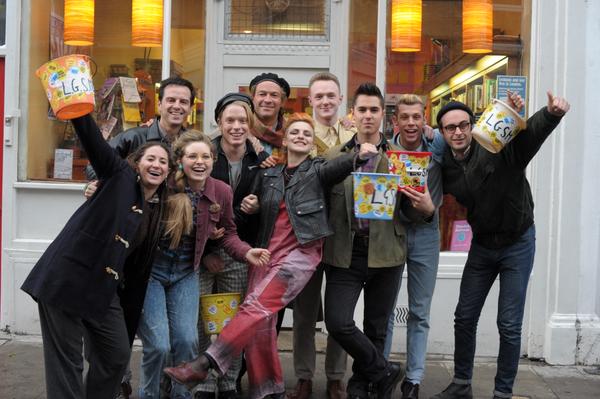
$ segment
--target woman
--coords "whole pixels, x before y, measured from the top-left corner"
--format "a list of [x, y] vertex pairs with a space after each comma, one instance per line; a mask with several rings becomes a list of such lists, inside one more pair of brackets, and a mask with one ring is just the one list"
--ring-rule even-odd
[[[216, 230], [223, 229], [221, 244], [230, 255], [240, 261], [246, 261], [258, 266], [268, 263], [269, 253], [264, 249], [254, 249], [239, 239], [233, 219], [232, 190], [227, 184], [210, 177], [216, 155], [210, 140], [200, 132], [191, 130], [182, 133], [172, 146], [178, 169], [175, 175], [173, 193], [168, 197], [167, 214], [163, 227], [163, 234], [158, 246], [152, 268], [138, 334], [143, 344], [142, 371], [140, 385], [140, 398], [159, 397], [161, 372], [169, 353], [175, 365], [197, 355], [197, 331], [199, 300], [199, 287], [198, 272], [207, 239]], [[183, 386], [174, 383], [170, 394], [171, 398], [191, 398], [191, 393]]]
[[362, 145], [359, 154], [347, 154], [329, 162], [319, 158], [311, 159], [309, 155], [314, 146], [314, 122], [307, 114], [294, 114], [287, 121], [285, 130], [284, 143], [286, 150], [285, 163], [261, 172], [256, 179], [254, 191], [260, 200], [260, 221], [257, 246], [268, 247], [272, 258], [267, 268], [252, 268], [250, 272], [247, 297], [235, 317], [203, 355], [191, 362], [164, 370], [171, 378], [181, 383], [193, 383], [205, 379], [210, 368], [214, 369], [220, 374], [226, 373], [233, 360], [244, 348], [249, 369], [250, 398], [260, 398], [270, 395], [283, 398], [285, 391], [279, 359], [277, 352], [275, 327], [277, 312], [287, 304], [300, 292], [315, 270], [321, 259], [323, 238], [333, 233], [327, 223], [325, 188], [342, 181], [353, 169], [356, 164], [377, 155], [376, 147], [368, 143]]
[[[34, 267], [21, 288], [38, 302], [44, 349], [47, 395], [49, 399], [111, 398], [115, 395], [128, 360], [143, 301], [152, 251], [158, 241], [159, 222], [166, 196], [165, 181], [170, 171], [170, 151], [164, 144], [153, 142], [142, 146], [130, 156], [129, 161], [123, 160], [105, 141], [90, 115], [72, 120], [76, 132], [93, 166], [103, 183], [96, 193], [77, 210]], [[85, 383], [82, 376], [83, 367], [82, 344], [84, 337], [89, 367]]]

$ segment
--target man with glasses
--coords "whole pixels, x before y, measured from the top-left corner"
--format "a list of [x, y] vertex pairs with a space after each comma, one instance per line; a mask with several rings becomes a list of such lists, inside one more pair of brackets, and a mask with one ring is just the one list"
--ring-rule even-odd
[[[472, 398], [471, 384], [475, 351], [476, 330], [479, 316], [488, 293], [496, 278], [500, 279], [497, 322], [500, 338], [500, 342], [495, 381], [494, 398], [512, 398], [512, 390], [518, 367], [521, 343], [521, 329], [528, 281], [533, 265], [535, 246], [535, 233], [532, 196], [530, 187], [525, 175], [526, 167], [569, 109], [567, 101], [548, 92], [548, 104], [528, 119], [526, 129], [518, 134], [503, 150], [496, 154], [490, 153], [472, 139], [474, 115], [471, 109], [462, 103], [453, 101], [445, 105], [437, 115], [437, 122], [449, 147], [445, 151], [443, 161], [443, 191], [454, 195], [459, 202], [467, 208], [467, 218], [473, 232], [473, 239], [461, 280], [459, 301], [456, 308], [454, 331], [455, 336], [454, 375], [452, 383], [442, 392], [433, 397], [437, 399]], [[521, 109], [524, 101], [516, 94], [510, 92], [509, 101], [515, 109]]]

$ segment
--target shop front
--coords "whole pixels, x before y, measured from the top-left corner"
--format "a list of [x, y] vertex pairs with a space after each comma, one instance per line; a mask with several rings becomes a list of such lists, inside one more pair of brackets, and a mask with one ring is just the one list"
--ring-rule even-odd
[[[340, 77], [344, 102], [340, 116], [350, 109], [354, 89], [363, 81], [375, 81], [386, 95], [386, 119], [381, 129], [390, 137], [395, 129], [391, 115], [399, 93], [417, 93], [427, 102], [426, 118], [435, 128], [435, 114], [451, 99], [465, 102], [479, 115], [493, 98], [505, 96], [506, 87], [521, 90], [527, 104], [525, 117], [545, 105], [546, 88], [570, 99], [573, 109], [528, 169], [535, 200], [538, 237], [537, 257], [530, 283], [521, 353], [559, 363], [597, 363], [600, 356], [600, 323], [600, 274], [593, 265], [600, 263], [600, 217], [590, 198], [600, 196], [600, 185], [583, 184], [600, 165], [589, 148], [600, 139], [593, 132], [591, 101], [600, 99], [581, 79], [598, 82], [598, 78], [587, 69], [600, 50], [592, 39], [597, 32], [592, 16], [600, 17], [600, 7], [585, 1], [495, 0], [482, 1], [428, 0], [327, 0], [285, 1], [246, 0], [84, 1], [54, 0], [44, 1], [26, 0], [11, 2], [4, 11], [15, 18], [7, 25], [5, 113], [13, 117], [11, 127], [5, 121], [3, 182], [1, 324], [9, 332], [39, 334], [36, 304], [18, 289], [26, 275], [83, 198], [85, 154], [79, 150], [71, 126], [53, 116], [35, 70], [50, 59], [67, 54], [85, 54], [92, 60], [93, 82], [96, 89], [97, 117], [107, 138], [155, 117], [156, 83], [174, 74], [192, 81], [198, 93], [188, 124], [210, 133], [216, 126], [211, 113], [219, 97], [230, 91], [245, 91], [254, 75], [268, 71], [284, 77], [293, 87], [284, 112], [311, 111], [307, 98], [309, 78], [316, 72], [329, 71]], [[429, 352], [433, 354], [453, 354], [453, 314], [468, 244], [464, 210], [450, 197], [446, 197], [440, 215], [442, 236], [441, 255], [432, 312]], [[498, 342], [495, 320], [498, 284], [494, 285], [482, 314], [478, 334], [478, 355], [496, 355]], [[70, 6], [91, 3], [93, 34], [87, 43], [71, 43]], [[395, 351], [404, 352], [407, 300], [404, 280], [396, 311]], [[131, 106], [123, 90], [127, 78], [135, 78], [140, 99]], [[155, 5], [154, 11], [147, 11], [143, 20], [155, 25], [136, 32], [138, 5]], [[89, 28], [80, 22], [74, 34], [78, 37], [89, 35]], [[360, 326], [363, 312], [359, 306], [355, 315]], [[584, 171], [574, 177], [568, 172], [573, 168]], [[577, 152], [577, 162], [568, 151]]]

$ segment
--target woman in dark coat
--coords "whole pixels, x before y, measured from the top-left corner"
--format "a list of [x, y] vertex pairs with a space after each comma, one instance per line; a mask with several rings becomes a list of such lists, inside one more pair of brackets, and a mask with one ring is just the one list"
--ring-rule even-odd
[[[191, 362], [164, 370], [176, 382], [192, 385], [207, 378], [209, 367], [224, 375], [235, 358], [244, 349], [248, 367], [249, 385], [249, 398], [254, 399], [270, 396], [282, 399], [285, 395], [282, 372], [277, 350], [276, 322], [277, 312], [288, 304], [305, 286], [321, 260], [323, 238], [334, 233], [328, 225], [325, 192], [327, 188], [345, 179], [357, 163], [361, 163], [378, 154], [376, 147], [368, 143], [361, 145], [359, 154], [346, 154], [328, 162], [321, 158], [311, 159], [309, 155], [314, 147], [314, 122], [307, 114], [294, 114], [287, 119], [283, 142], [286, 150], [284, 163], [260, 172], [255, 182], [255, 192], [260, 202], [260, 219], [257, 245], [270, 250], [271, 258], [267, 267], [254, 267], [250, 269], [247, 295], [237, 314], [203, 355]], [[244, 201], [249, 202], [248, 196]]]
[[[130, 350], [142, 307], [154, 248], [158, 240], [159, 224], [166, 196], [166, 179], [172, 167], [168, 146], [157, 142], [147, 143], [131, 155], [128, 161], [122, 159], [105, 141], [90, 115], [72, 120], [73, 125], [95, 171], [104, 183], [73, 215], [36, 264], [21, 288], [38, 302], [44, 349], [47, 395], [48, 399], [114, 398], [129, 358]], [[89, 367], [84, 385], [82, 374], [83, 369], [82, 346], [84, 338]]]

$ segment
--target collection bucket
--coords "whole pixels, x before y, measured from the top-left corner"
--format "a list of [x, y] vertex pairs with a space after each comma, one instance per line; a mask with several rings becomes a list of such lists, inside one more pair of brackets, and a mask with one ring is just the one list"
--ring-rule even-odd
[[205, 328], [205, 332], [208, 334], [219, 334], [225, 326], [230, 322], [237, 312], [241, 298], [241, 293], [220, 293], [216, 294], [204, 295], [200, 297], [201, 313]]
[[355, 217], [360, 218], [382, 220], [392, 220], [395, 207], [400, 176], [395, 174], [367, 173], [357, 172], [353, 173], [354, 185], [354, 209]]
[[526, 122], [518, 113], [505, 103], [497, 99], [493, 99], [487, 107], [472, 130], [473, 137], [486, 149], [493, 153], [498, 153], [522, 130], [526, 128]]
[[386, 151], [389, 161], [389, 173], [400, 175], [400, 181], [399, 186], [401, 190], [406, 187], [410, 187], [420, 192], [424, 192], [427, 181], [429, 163], [432, 153], [428, 152], [398, 151]]
[[39, 77], [52, 109], [57, 118], [64, 120], [72, 119], [93, 112], [95, 103], [94, 90], [90, 68], [89, 57], [85, 55], [73, 54], [54, 59], [39, 67], [35, 74]]

